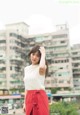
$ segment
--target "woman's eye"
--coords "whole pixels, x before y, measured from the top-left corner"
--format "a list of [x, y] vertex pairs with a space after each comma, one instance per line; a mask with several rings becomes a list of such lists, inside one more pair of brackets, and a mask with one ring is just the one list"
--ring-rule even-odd
[[35, 55], [33, 52], [32, 55]]
[[36, 56], [39, 57], [39, 55]]
[[39, 57], [39, 54], [33, 53], [32, 52], [33, 57], [35, 55], [37, 57]]

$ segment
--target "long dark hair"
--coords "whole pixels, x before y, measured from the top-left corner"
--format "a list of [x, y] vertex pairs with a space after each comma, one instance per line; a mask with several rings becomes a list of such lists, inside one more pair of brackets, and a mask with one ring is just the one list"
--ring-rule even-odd
[[[41, 60], [41, 53], [39, 49], [40, 49], [40, 46], [39, 45], [35, 45], [30, 51], [28, 55], [30, 58], [31, 53], [35, 53], [38, 52], [38, 56], [40, 57]], [[48, 64], [46, 58], [45, 59], [45, 63], [47, 67], [46, 71], [46, 75], [45, 76], [49, 75], [48, 74]], [[39, 65], [40, 61], [40, 59], [38, 63]]]

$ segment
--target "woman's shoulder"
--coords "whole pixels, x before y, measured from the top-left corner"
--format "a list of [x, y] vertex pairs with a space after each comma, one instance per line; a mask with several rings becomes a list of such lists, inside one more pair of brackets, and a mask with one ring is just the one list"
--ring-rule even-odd
[[39, 68], [39, 65], [31, 65], [33, 64], [30, 65], [25, 67], [25, 70], [31, 69], [35, 69]]
[[25, 70], [30, 69], [31, 65], [29, 65], [24, 68]]

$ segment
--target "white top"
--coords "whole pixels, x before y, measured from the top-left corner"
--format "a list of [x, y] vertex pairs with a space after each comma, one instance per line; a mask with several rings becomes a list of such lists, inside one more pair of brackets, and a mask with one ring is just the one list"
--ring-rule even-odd
[[32, 65], [25, 67], [24, 72], [24, 78], [25, 90], [36, 90], [41, 89], [45, 90], [44, 82], [45, 78], [45, 75], [40, 75], [39, 72], [39, 65]]

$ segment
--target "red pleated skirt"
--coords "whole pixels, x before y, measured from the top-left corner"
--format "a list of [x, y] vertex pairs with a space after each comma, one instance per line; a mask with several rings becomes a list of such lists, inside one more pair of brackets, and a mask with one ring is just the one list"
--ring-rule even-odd
[[26, 111], [26, 115], [49, 115], [49, 109], [48, 98], [45, 91], [43, 90], [28, 90], [26, 97], [25, 105], [26, 103], [25, 107], [26, 105], [25, 113]]

